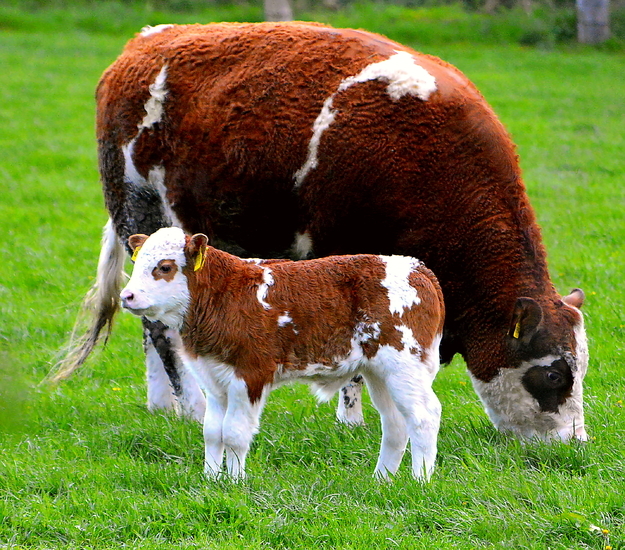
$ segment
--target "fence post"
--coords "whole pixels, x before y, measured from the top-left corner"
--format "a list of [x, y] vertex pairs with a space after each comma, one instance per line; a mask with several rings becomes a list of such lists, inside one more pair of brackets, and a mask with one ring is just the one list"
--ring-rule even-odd
[[289, 21], [293, 20], [293, 15], [289, 0], [264, 0], [264, 13], [266, 21]]
[[608, 39], [610, 34], [609, 27], [609, 0], [576, 0], [577, 16], [578, 42], [586, 44], [598, 44]]

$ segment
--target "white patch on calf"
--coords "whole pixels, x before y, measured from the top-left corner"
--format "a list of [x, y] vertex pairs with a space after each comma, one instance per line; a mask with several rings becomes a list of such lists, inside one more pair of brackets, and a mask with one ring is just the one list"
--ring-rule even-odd
[[278, 326], [280, 327], [284, 327], [289, 324], [292, 324], [293, 322], [292, 318], [290, 316], [288, 311], [285, 311], [284, 314], [278, 317]]
[[159, 24], [161, 25], [152, 26], [148, 25], [143, 27], [140, 32], [140, 35], [144, 37], [150, 36], [161, 32], [165, 30], [174, 26], [173, 24]]
[[402, 256], [380, 256], [380, 258], [386, 265], [386, 277], [381, 282], [382, 286], [388, 289], [388, 296], [390, 303], [389, 309], [391, 313], [396, 313], [401, 316], [404, 312], [404, 308], [409, 308], [421, 302], [416, 290], [410, 283], [409, 276], [411, 272], [420, 267], [421, 263], [414, 258]]
[[308, 147], [308, 156], [303, 166], [294, 174], [295, 188], [300, 186], [310, 171], [316, 168], [318, 164], [318, 149], [322, 135], [334, 121], [337, 111], [332, 110], [333, 100], [337, 94], [346, 90], [356, 84], [376, 80], [381, 80], [389, 83], [386, 90], [392, 101], [396, 101], [407, 95], [415, 96], [424, 101], [428, 100], [431, 94], [437, 90], [436, 79], [422, 67], [416, 64], [414, 57], [407, 51], [397, 51], [394, 55], [384, 61], [373, 63], [364, 68], [359, 74], [345, 79], [340, 83], [337, 91], [326, 99], [318, 116], [313, 124], [313, 134]]
[[262, 267], [263, 273], [263, 281], [258, 287], [257, 294], [257, 298], [260, 303], [264, 309], [271, 309], [271, 306], [266, 300], [268, 292], [270, 286], [274, 284], [274, 280], [272, 275], [272, 271], [266, 267]]
[[404, 346], [405, 351], [407, 349], [410, 353], [416, 355], [420, 357], [422, 353], [422, 348], [418, 341], [415, 338], [413, 332], [409, 327], [400, 325], [394, 327], [403, 334], [401, 340]]
[[356, 324], [352, 340], [352, 346], [358, 345], [367, 342], [372, 339], [376, 340], [380, 337], [381, 331], [381, 326], [379, 322], [368, 322], [360, 322]]
[[144, 107], [146, 114], [139, 126], [140, 129], [147, 128], [159, 122], [162, 118], [164, 110], [163, 106], [167, 93], [165, 86], [167, 77], [167, 65], [164, 65], [154, 81], [154, 83], [149, 86], [150, 97]]

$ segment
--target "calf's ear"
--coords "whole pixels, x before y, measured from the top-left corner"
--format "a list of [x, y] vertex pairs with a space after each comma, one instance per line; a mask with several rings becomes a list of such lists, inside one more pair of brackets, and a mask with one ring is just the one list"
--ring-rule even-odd
[[512, 318], [509, 334], [513, 339], [518, 340], [524, 343], [529, 342], [541, 323], [543, 315], [541, 306], [536, 301], [531, 298], [525, 297], [520, 297], [516, 301]]
[[135, 235], [131, 235], [128, 239], [128, 243], [130, 247], [133, 251], [135, 251], [137, 247], [141, 247], [144, 243], [147, 240], [148, 236], [143, 234], [133, 234]]
[[571, 306], [578, 308], [578, 309], [582, 307], [585, 297], [584, 292], [578, 288], [574, 288], [569, 295], [562, 298], [563, 302]]
[[194, 271], [200, 270], [204, 264], [206, 249], [208, 242], [208, 237], [203, 234], [196, 234], [189, 238], [186, 248], [187, 256], [192, 262], [194, 267]]
[[148, 236], [143, 234], [135, 234], [128, 237], [128, 242], [129, 246], [133, 252], [132, 259], [133, 263], [135, 261], [138, 253], [140, 249], [143, 245], [146, 240], [147, 240]]

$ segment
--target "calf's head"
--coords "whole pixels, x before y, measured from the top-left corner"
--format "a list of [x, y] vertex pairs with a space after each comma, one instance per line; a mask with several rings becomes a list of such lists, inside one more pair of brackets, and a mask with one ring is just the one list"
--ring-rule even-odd
[[128, 311], [138, 316], [144, 316], [152, 321], [160, 321], [172, 328], [180, 328], [190, 301], [187, 274], [189, 270], [196, 270], [202, 267], [206, 248], [207, 236], [199, 234], [188, 238], [180, 228], [162, 228], [149, 237], [145, 235], [132, 235], [129, 239], [129, 244], [132, 250], [135, 263], [131, 278], [120, 294], [122, 305]]
[[587, 370], [588, 360], [587, 343], [582, 314], [580, 310], [584, 297], [582, 290], [576, 289], [568, 296], [542, 305], [530, 298], [519, 298], [515, 304], [510, 326], [505, 337], [510, 368], [501, 368], [492, 379], [485, 381], [472, 376], [474, 388], [480, 397], [490, 418], [497, 428], [503, 431], [510, 431], [524, 438], [531, 438], [568, 440], [574, 438], [586, 441], [587, 437], [584, 422], [582, 382]]

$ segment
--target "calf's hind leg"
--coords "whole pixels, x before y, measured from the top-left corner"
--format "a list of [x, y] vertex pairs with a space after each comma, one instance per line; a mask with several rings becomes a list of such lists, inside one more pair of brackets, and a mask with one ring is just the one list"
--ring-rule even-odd
[[391, 475], [395, 474], [400, 464], [405, 451], [408, 440], [408, 434], [404, 417], [397, 408], [383, 378], [371, 373], [365, 375], [370, 396], [374, 405], [379, 412], [382, 426], [382, 438], [379, 456], [375, 470], [374, 475], [385, 480]]
[[[404, 373], [395, 371], [386, 378], [386, 383], [391, 396], [397, 408], [405, 419], [408, 435], [411, 443], [412, 469], [414, 477], [418, 479], [428, 480], [434, 469], [437, 450], [437, 438], [440, 425], [441, 409], [440, 401], [431, 387], [432, 381], [429, 375], [422, 372], [423, 367], [416, 368], [411, 364]], [[410, 376], [406, 374], [416, 371], [422, 371], [420, 376]]]

